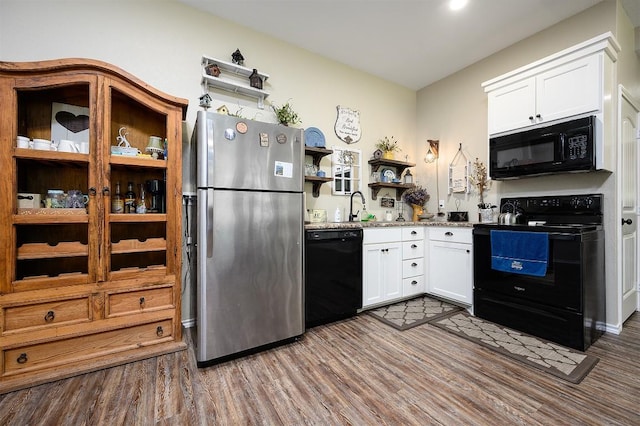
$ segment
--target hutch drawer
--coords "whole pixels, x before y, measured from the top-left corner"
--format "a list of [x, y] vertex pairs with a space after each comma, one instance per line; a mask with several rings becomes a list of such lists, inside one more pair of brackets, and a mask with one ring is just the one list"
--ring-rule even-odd
[[21, 331], [30, 329], [36, 327], [47, 327], [91, 320], [89, 295], [79, 298], [18, 306], [13, 306], [4, 308], [4, 316], [3, 333], [11, 331]]
[[168, 341], [173, 339], [173, 324], [171, 319], [145, 324], [127, 328], [39, 344], [15, 348], [4, 351], [3, 376], [64, 365], [97, 357]]
[[175, 303], [173, 295], [173, 286], [140, 290], [125, 292], [107, 294], [105, 308], [106, 310], [105, 315], [107, 318], [116, 316], [141, 313], [142, 312], [153, 310], [167, 309], [175, 307]]

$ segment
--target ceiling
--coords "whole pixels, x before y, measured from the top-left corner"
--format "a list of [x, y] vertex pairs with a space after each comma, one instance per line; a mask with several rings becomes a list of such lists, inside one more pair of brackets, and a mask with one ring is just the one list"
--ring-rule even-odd
[[[275, 38], [414, 90], [420, 89], [428, 85], [596, 4], [603, 0], [470, 0], [465, 8], [456, 12], [449, 10], [449, 0], [178, 0], [184, 3]], [[640, 0], [621, 0], [636, 26], [640, 25]]]

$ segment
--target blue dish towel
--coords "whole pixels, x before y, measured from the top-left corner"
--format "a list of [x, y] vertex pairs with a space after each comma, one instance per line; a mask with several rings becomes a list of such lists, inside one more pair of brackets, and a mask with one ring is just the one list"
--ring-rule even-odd
[[548, 233], [542, 232], [527, 232], [490, 230], [492, 269], [500, 271], [518, 274], [536, 276], [545, 276], [546, 274], [549, 252]]

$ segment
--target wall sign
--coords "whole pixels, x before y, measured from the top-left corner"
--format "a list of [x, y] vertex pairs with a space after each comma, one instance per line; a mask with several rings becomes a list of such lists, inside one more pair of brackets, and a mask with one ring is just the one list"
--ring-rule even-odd
[[335, 125], [335, 132], [339, 139], [348, 144], [357, 143], [361, 138], [360, 115], [359, 111], [337, 105], [337, 117]]

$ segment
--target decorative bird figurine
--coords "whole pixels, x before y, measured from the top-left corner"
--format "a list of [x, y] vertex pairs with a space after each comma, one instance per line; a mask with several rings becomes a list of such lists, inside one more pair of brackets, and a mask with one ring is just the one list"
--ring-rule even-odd
[[244, 58], [239, 49], [235, 49], [237, 50], [232, 54], [232, 59], [233, 63], [234, 63], [241, 66], [243, 65]]

